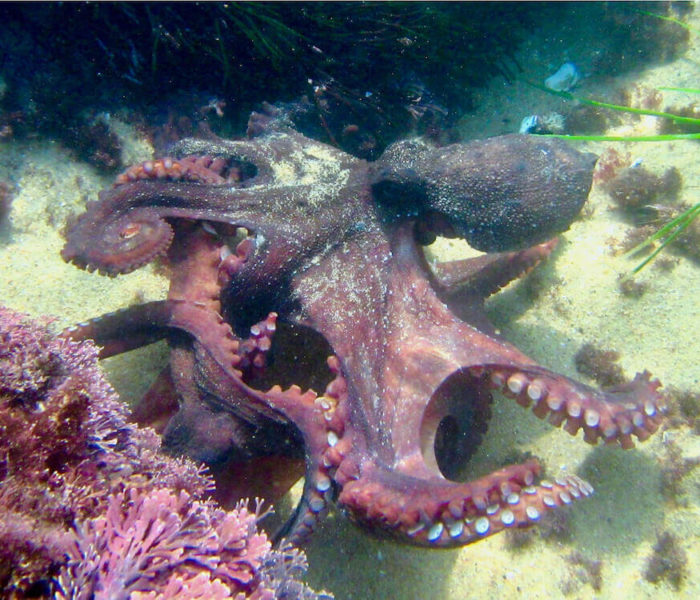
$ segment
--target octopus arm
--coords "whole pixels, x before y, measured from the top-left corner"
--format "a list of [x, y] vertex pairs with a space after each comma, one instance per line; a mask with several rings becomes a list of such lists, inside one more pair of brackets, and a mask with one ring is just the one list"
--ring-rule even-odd
[[538, 522], [545, 512], [591, 494], [593, 490], [589, 484], [574, 475], [562, 476], [553, 481], [543, 480], [537, 485], [534, 480], [541, 468], [535, 461], [503, 468], [479, 479], [464, 483], [451, 482], [441, 478], [421, 479], [365, 461], [353, 470], [341, 467], [340, 476], [346, 479], [339, 497], [340, 506], [358, 523], [409, 544], [443, 548], [467, 545], [508, 528], [528, 526]]

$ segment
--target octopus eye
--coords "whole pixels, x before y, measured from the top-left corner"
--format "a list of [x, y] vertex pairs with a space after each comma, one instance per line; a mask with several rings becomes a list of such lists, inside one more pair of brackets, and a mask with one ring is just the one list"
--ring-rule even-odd
[[141, 230], [141, 225], [137, 223], [131, 223], [126, 226], [119, 232], [119, 236], [123, 239], [130, 239], [137, 235]]

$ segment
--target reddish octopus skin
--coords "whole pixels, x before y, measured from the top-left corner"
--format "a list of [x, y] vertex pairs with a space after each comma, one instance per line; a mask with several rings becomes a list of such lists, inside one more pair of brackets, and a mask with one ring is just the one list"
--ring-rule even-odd
[[[182, 142], [178, 152], [191, 158], [169, 158], [131, 169], [69, 228], [63, 257], [79, 266], [111, 275], [128, 272], [166, 253], [172, 284], [166, 300], [133, 307], [70, 328], [64, 335], [95, 338], [106, 357], [166, 337], [172, 347], [171, 364], [160, 380], [177, 401], [138, 407], [140, 414], [166, 409], [176, 414], [160, 415], [166, 448], [189, 453], [214, 465], [278, 455], [305, 458], [306, 474], [303, 499], [279, 536], [302, 542], [332, 500], [358, 524], [403, 542], [432, 547], [452, 547], [471, 543], [501, 530], [536, 523], [546, 511], [589, 495], [593, 487], [574, 475], [540, 481], [537, 461], [507, 467], [472, 482], [449, 481], [440, 471], [446, 464], [436, 441], [447, 418], [470, 434], [464, 444], [453, 443], [451, 459], [465, 460], [486, 429], [494, 389], [572, 434], [583, 428], [585, 441], [632, 446], [632, 435], [644, 440], [660, 426], [664, 401], [647, 373], [616, 389], [600, 391], [544, 369], [496, 334], [483, 311], [484, 299], [549, 256], [556, 242], [534, 243], [565, 228], [587, 196], [594, 162], [558, 144], [506, 136], [472, 146], [464, 143], [420, 154], [420, 160], [404, 161], [405, 147], [372, 165], [273, 124], [269, 115], [252, 115], [250, 139], [229, 143]], [[519, 205], [519, 222], [495, 242], [483, 227], [475, 234], [482, 243], [524, 248], [429, 267], [416, 240], [419, 222], [428, 222], [443, 234], [471, 236], [474, 213], [461, 223], [444, 194], [454, 194], [457, 206], [468, 206], [470, 190], [485, 190], [467, 157], [477, 148], [483, 157], [517, 148], [517, 153], [487, 166], [486, 173], [498, 173], [498, 163], [519, 172], [535, 165], [523, 193], [485, 199]], [[563, 198], [565, 221], [540, 216], [553, 196]], [[234, 162], [238, 172], [256, 173], [246, 179], [228, 177], [225, 171]], [[540, 182], [540, 153], [553, 163]], [[402, 206], [389, 199], [404, 190], [407, 200]], [[255, 236], [234, 237], [237, 227], [244, 227]], [[561, 168], [552, 190], [552, 169]], [[324, 391], [302, 390], [295, 382]]]

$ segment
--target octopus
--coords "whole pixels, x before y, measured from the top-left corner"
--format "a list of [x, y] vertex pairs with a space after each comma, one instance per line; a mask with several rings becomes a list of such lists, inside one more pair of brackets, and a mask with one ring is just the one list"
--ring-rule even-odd
[[[237, 140], [181, 140], [166, 157], [132, 167], [68, 226], [62, 257], [81, 268], [111, 276], [129, 273], [160, 257], [170, 281], [167, 299], [130, 306], [69, 328], [63, 335], [96, 341], [104, 358], [164, 339], [169, 343], [169, 364], [134, 411], [135, 420], [157, 426], [167, 451], [187, 454], [212, 466], [221, 493], [250, 476], [270, 488], [304, 476], [302, 498], [276, 537], [302, 543], [333, 503], [359, 526], [401, 542], [430, 547], [460, 547], [506, 529], [534, 525], [548, 511], [592, 494], [592, 485], [572, 473], [544, 479], [541, 465], [534, 457], [467, 482], [458, 477], [486, 434], [496, 391], [573, 435], [582, 429], [584, 441], [630, 447], [657, 431], [665, 411], [659, 383], [645, 371], [624, 384], [601, 391], [544, 368], [504, 339], [487, 318], [484, 300], [546, 259], [588, 198], [596, 156], [574, 150], [562, 140], [517, 134], [436, 147], [416, 139], [395, 142], [372, 164], [304, 136], [270, 108], [251, 115], [246, 136]], [[483, 253], [473, 258], [442, 262], [428, 261], [423, 248], [438, 236], [461, 238]]]

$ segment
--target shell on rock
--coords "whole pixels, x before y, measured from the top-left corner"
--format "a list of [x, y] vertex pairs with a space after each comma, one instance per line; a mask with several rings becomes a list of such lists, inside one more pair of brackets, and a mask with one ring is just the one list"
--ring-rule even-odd
[[552, 75], [545, 80], [544, 84], [546, 87], [555, 91], [568, 91], [574, 88], [581, 78], [581, 74], [575, 64], [571, 62], [566, 62]]

